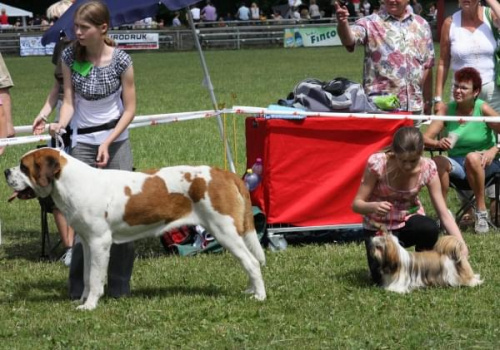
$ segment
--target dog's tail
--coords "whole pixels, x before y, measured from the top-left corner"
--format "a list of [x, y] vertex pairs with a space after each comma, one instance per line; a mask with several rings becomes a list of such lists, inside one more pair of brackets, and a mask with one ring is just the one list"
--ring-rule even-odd
[[239, 192], [243, 201], [243, 236], [244, 243], [252, 254], [259, 262], [263, 267], [266, 263], [265, 254], [258, 237], [255, 227], [254, 219], [249, 191], [242, 180], [235, 175], [235, 182]]
[[464, 249], [464, 242], [451, 235], [447, 235], [441, 237], [436, 243], [434, 247], [435, 251], [441, 254], [447, 255], [451, 259], [456, 262], [459, 262], [466, 258], [463, 253]]
[[464, 252], [465, 243], [454, 236], [448, 235], [440, 238], [434, 247], [434, 250], [441, 254], [444, 254], [454, 261], [458, 276], [460, 281], [459, 285], [474, 286], [478, 285], [484, 282], [480, 279], [480, 275], [474, 273]]

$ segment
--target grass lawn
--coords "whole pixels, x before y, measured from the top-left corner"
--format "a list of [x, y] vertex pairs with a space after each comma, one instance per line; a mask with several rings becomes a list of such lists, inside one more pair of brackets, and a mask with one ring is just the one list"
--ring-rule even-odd
[[[2, 222], [2, 242], [0, 252], [0, 349], [61, 349], [78, 348], [121, 349], [125, 348], [242, 349], [496, 349], [500, 343], [499, 301], [500, 283], [496, 233], [478, 236], [465, 231], [465, 238], [469, 245], [471, 264], [486, 281], [478, 288], [434, 289], [420, 290], [407, 295], [398, 295], [382, 291], [368, 284], [364, 246], [355, 243], [294, 245], [279, 253], [266, 252], [268, 262], [263, 271], [269, 299], [261, 304], [241, 294], [246, 282], [243, 271], [227, 253], [185, 258], [165, 255], [157, 239], [138, 242], [131, 297], [121, 300], [103, 298], [94, 312], [79, 312], [67, 297], [66, 284], [68, 269], [60, 263], [40, 261], [40, 237], [39, 206], [36, 201], [5, 202], [10, 193], [4, 180], [0, 182], [0, 218]], [[348, 54], [342, 47], [325, 49], [214, 51], [205, 52], [219, 104], [265, 106], [286, 96], [298, 81], [310, 77], [327, 80], [340, 76], [361, 81], [362, 51]], [[193, 52], [172, 53], [133, 53], [139, 107], [137, 115], [203, 110], [212, 108], [208, 92], [202, 85], [202, 73], [197, 54]], [[140, 169], [179, 164], [209, 164], [224, 167], [224, 154], [215, 119], [206, 119], [131, 130], [135, 166]], [[16, 126], [30, 124], [42, 105], [52, 83], [52, 66], [48, 57], [5, 57], [16, 86], [12, 91]], [[226, 121], [238, 171], [243, 174], [245, 165], [244, 116], [227, 116]], [[11, 146], [0, 160], [3, 169], [17, 164], [19, 157], [35, 145]], [[429, 201], [424, 192], [423, 199], [428, 205]]]

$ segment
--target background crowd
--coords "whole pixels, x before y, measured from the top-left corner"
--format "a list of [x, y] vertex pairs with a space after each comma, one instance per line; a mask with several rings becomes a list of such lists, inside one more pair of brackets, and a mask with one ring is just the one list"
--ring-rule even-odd
[[[237, 1], [229, 5], [221, 0], [203, 0], [189, 8], [195, 22], [204, 25], [229, 25], [244, 22], [255, 24], [266, 22], [270, 24], [277, 23], [282, 20], [308, 21], [312, 22], [335, 17], [335, 0], [292, 0], [270, 1], [266, 0], [256, 1]], [[187, 15], [186, 11], [172, 12], [161, 6], [157, 16], [132, 23], [126, 27], [131, 28], [147, 28], [184, 27], [188, 25]], [[357, 18], [369, 15], [379, 10], [382, 2], [377, 0], [345, 0], [346, 5], [349, 11], [349, 17], [353, 20]], [[435, 3], [431, 1], [422, 4], [417, 0], [412, 0], [408, 6], [413, 12], [422, 16], [431, 22], [435, 22], [437, 14]], [[28, 28], [32, 30], [47, 30], [53, 23], [53, 19], [43, 14], [37, 14], [27, 20]], [[0, 17], [0, 30], [22, 28], [22, 18], [9, 16], [3, 8]]]

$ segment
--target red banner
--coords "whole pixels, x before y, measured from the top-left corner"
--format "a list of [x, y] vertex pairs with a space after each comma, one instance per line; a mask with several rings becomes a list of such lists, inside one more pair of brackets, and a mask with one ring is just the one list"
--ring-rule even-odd
[[297, 226], [361, 224], [361, 216], [351, 211], [351, 204], [358, 189], [368, 156], [391, 144], [393, 133], [403, 125], [413, 125], [411, 120], [389, 120], [346, 118], [331, 118], [311, 117], [301, 120], [268, 119], [251, 117], [246, 119], [247, 166], [249, 169], [258, 157], [263, 158], [263, 171], [261, 183], [251, 194], [253, 204], [259, 206], [266, 215], [269, 224], [289, 224]]

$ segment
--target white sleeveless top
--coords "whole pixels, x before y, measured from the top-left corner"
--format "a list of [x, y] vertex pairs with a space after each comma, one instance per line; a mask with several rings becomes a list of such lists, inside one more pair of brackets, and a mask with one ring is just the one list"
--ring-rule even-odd
[[[74, 96], [75, 102], [74, 115], [70, 122], [70, 125], [73, 131], [72, 138], [72, 147], [75, 147], [78, 142], [94, 145], [100, 145], [107, 139], [114, 129], [105, 130], [81, 135], [77, 134], [77, 129], [96, 126], [119, 118], [123, 114], [124, 108], [121, 97], [122, 89], [120, 86], [119, 90], [102, 99], [89, 101], [76, 94]], [[118, 136], [114, 142], [126, 140], [129, 136], [129, 131], [127, 129]]]
[[464, 67], [473, 67], [479, 71], [483, 85], [494, 80], [494, 52], [497, 46], [489, 22], [486, 17], [485, 11], [483, 6], [483, 23], [473, 32], [461, 27], [461, 17], [462, 11], [458, 11], [452, 15], [452, 21], [449, 34], [450, 42], [451, 70], [454, 72]]

